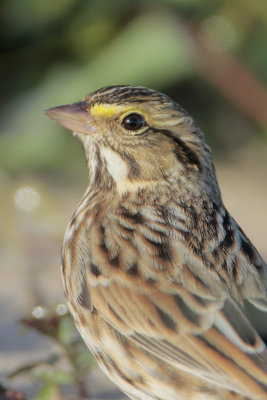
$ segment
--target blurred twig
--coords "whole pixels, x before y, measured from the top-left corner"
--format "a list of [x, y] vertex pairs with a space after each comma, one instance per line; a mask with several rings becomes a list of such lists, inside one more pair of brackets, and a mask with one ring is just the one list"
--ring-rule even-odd
[[[214, 52], [204, 45], [199, 26], [195, 26], [192, 30], [193, 35], [197, 48], [196, 53], [199, 71], [203, 77], [220, 91], [223, 95], [240, 108], [259, 125], [267, 128], [267, 115], [266, 111], [267, 97], [267, 91], [264, 85], [253, 75], [251, 71], [247, 68], [231, 54], [224, 51]], [[209, 40], [215, 40], [213, 37]], [[220, 45], [216, 44], [217, 48]]]
[[[76, 398], [82, 400], [89, 399], [90, 395], [84, 381], [85, 376], [89, 369], [93, 363], [93, 359], [81, 339], [77, 334], [73, 321], [65, 305], [58, 305], [56, 310], [47, 310], [39, 306], [33, 310], [32, 317], [25, 318], [21, 321], [24, 325], [55, 341], [61, 352], [49, 355], [45, 359], [20, 366], [16, 370], [11, 372], [7, 378], [11, 379], [23, 374], [36, 378], [44, 384], [35, 397], [41, 400], [52, 400], [61, 398], [61, 386], [71, 384], [75, 386], [77, 395]], [[70, 367], [70, 372], [62, 371], [59, 363], [62, 359], [67, 360]], [[4, 397], [3, 400], [8, 400]]]
[[10, 389], [8, 389], [4, 387], [0, 384], [0, 400], [27, 400], [22, 392]]

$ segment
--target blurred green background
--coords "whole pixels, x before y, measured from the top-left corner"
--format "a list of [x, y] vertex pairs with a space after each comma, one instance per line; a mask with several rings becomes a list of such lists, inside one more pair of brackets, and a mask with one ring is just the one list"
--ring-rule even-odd
[[[49, 172], [70, 170], [79, 176], [81, 167], [79, 146], [59, 127], [51, 123], [40, 111], [47, 107], [76, 101], [91, 91], [108, 84], [131, 84], [144, 85], [167, 93], [184, 106], [194, 116], [205, 132], [214, 149], [228, 150], [258, 136], [263, 138], [267, 122], [264, 84], [267, 80], [267, 46], [266, 35], [267, 13], [265, 0], [201, 0], [130, 1], [120, 0], [3, 0], [0, 7], [1, 19], [1, 121], [0, 156], [1, 167], [13, 174], [31, 171]], [[65, 162], [70, 157], [71, 163]]]
[[[48, 119], [41, 111], [46, 108], [77, 101], [91, 91], [106, 85], [121, 84], [144, 85], [168, 94], [192, 114], [205, 133], [208, 142], [212, 147], [224, 199], [227, 206], [266, 258], [267, 216], [266, 208], [267, 194], [267, 91], [267, 9], [265, 0], [124, 0], [3, 0], [0, 4], [1, 99], [0, 116], [0, 201], [0, 260], [1, 264], [0, 307], [2, 314], [0, 325], [0, 356], [5, 361], [0, 368], [2, 375], [24, 363], [26, 358], [37, 359], [50, 345], [33, 333], [23, 334], [18, 330], [18, 320], [28, 314], [36, 306], [53, 306], [63, 300], [60, 278], [60, 250], [64, 229], [87, 183], [87, 173], [80, 143], [68, 132]], [[29, 389], [24, 381], [17, 387]]]

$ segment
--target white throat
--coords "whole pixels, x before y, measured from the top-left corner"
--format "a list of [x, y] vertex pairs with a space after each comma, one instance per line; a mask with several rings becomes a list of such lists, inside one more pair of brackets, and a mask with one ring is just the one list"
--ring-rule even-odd
[[121, 158], [120, 155], [109, 148], [105, 147], [101, 148], [101, 153], [106, 162], [108, 171], [111, 176], [115, 182], [118, 188], [122, 188], [125, 184], [128, 177], [129, 171], [128, 165], [126, 161]]
[[115, 182], [117, 187], [118, 193], [122, 195], [128, 192], [135, 192], [139, 190], [148, 186], [153, 186], [154, 182], [149, 181], [145, 181], [139, 180], [133, 181], [128, 178], [129, 174], [129, 166], [126, 160], [125, 160], [116, 152], [107, 147], [102, 147], [101, 150], [102, 157], [105, 159], [108, 171], [111, 176]]

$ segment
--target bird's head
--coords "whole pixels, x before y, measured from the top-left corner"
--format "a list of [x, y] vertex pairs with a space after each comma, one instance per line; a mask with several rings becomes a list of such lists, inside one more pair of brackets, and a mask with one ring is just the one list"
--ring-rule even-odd
[[177, 104], [165, 95], [143, 87], [131, 86], [109, 86], [88, 94], [82, 102], [51, 108], [45, 111], [49, 117], [75, 133], [83, 143], [89, 169], [91, 175], [98, 169], [106, 170], [121, 192], [154, 182], [165, 181], [170, 177], [180, 179], [184, 176], [194, 178], [198, 183], [206, 175], [213, 174], [213, 168], [209, 149], [205, 143], [203, 134], [197, 127], [190, 116]]

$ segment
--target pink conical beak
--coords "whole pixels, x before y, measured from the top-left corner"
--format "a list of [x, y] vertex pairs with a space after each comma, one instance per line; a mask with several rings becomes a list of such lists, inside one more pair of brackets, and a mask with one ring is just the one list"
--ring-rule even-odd
[[90, 134], [94, 131], [94, 127], [92, 125], [92, 119], [89, 113], [88, 108], [88, 103], [84, 101], [79, 102], [68, 105], [57, 106], [44, 110], [45, 114], [53, 120], [68, 129], [72, 131], [86, 134]]

